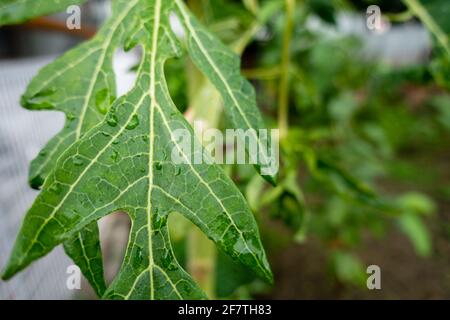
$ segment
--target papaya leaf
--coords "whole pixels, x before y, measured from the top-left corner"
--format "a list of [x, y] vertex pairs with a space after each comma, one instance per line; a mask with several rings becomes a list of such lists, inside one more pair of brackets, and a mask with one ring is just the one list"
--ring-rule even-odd
[[102, 254], [100, 245], [99, 234], [97, 223], [93, 222], [77, 234], [64, 242], [64, 250], [80, 268], [80, 269], [87, 279], [98, 296], [102, 296], [106, 290], [106, 284], [104, 278], [103, 269]]
[[[272, 275], [259, 236], [255, 221], [241, 193], [219, 166], [203, 164], [190, 164], [191, 155], [181, 147], [174, 134], [177, 129], [187, 130], [194, 137], [192, 129], [174, 105], [169, 95], [164, 75], [164, 64], [167, 59], [180, 55], [177, 40], [170, 29], [169, 16], [174, 8], [174, 1], [148, 0], [118, 1], [109, 24], [118, 26], [121, 36], [110, 35], [100, 39], [102, 49], [124, 36], [127, 48], [141, 44], [143, 56], [135, 87], [129, 93], [115, 101], [101, 122], [85, 133], [82, 128], [75, 142], [62, 153], [45, 181], [41, 192], [25, 218], [3, 277], [9, 278], [65, 241], [73, 241], [74, 237], [104, 216], [117, 211], [127, 212], [133, 222], [126, 254], [120, 272], [103, 297], [126, 299], [153, 299], [204, 298], [205, 296], [192, 279], [179, 265], [174, 256], [168, 236], [167, 217], [172, 212], [179, 212], [192, 221], [227, 254], [253, 269], [262, 278], [272, 282]], [[53, 107], [48, 98], [58, 94], [59, 84], [47, 94], [30, 97], [33, 106], [39, 108]], [[70, 57], [68, 67], [96, 47], [91, 44]], [[176, 149], [188, 164], [176, 165], [167, 158]], [[77, 123], [84, 113], [74, 112], [70, 117]], [[79, 70], [93, 68], [88, 62], [80, 62]], [[85, 86], [80, 76], [71, 86]], [[221, 51], [221, 47], [207, 47], [208, 52]], [[91, 78], [86, 78], [90, 86], [96, 86]], [[87, 102], [85, 112], [89, 112], [91, 104]], [[93, 238], [81, 238], [92, 244]], [[86, 257], [99, 257], [91, 252]], [[98, 270], [92, 268], [92, 274], [98, 274]], [[54, 66], [55, 75], [61, 72]], [[221, 64], [219, 71], [228, 66]]]
[[18, 23], [37, 17], [54, 13], [65, 10], [69, 6], [75, 4], [81, 4], [87, 1], [85, 0], [0, 0], [0, 26], [3, 25]]
[[[129, 26], [133, 24], [133, 17], [131, 13], [135, 8], [136, 1], [127, 6], [123, 2], [115, 1], [113, 8], [115, 20], [110, 19], [93, 39], [76, 48], [71, 50], [61, 57], [41, 70], [37, 76], [33, 79], [22, 98], [22, 104], [26, 109], [37, 110], [43, 109], [61, 111], [66, 114], [66, 123], [64, 129], [51, 140], [31, 163], [29, 181], [33, 188], [40, 188], [59, 157], [64, 151], [87, 131], [102, 120], [115, 96], [115, 78], [112, 65], [112, 60], [114, 52], [125, 39], [125, 35], [131, 30]], [[94, 260], [89, 260], [85, 253], [87, 249], [82, 246], [86, 243], [98, 243], [98, 229], [95, 223], [89, 227], [90, 235], [83, 231], [79, 233], [65, 245], [66, 252], [80, 268], [99, 296], [105, 292], [99, 289], [105, 288], [103, 277], [102, 265], [91, 265], [101, 262], [101, 246], [95, 246], [89, 249], [98, 259]], [[96, 254], [92, 252], [96, 247]]]
[[[190, 56], [193, 62], [204, 74], [207, 77], [220, 93], [224, 102], [225, 110], [232, 122], [234, 127], [250, 131], [252, 135], [251, 139], [258, 143], [258, 164], [256, 168], [269, 183], [275, 184], [277, 174], [273, 173], [266, 174], [261, 170], [261, 166], [270, 166], [272, 163], [267, 150], [267, 144], [263, 142], [258, 135], [259, 130], [264, 128], [264, 124], [256, 103], [256, 95], [253, 87], [240, 73], [240, 60], [238, 55], [228, 48], [217, 39], [203, 26], [198, 22], [194, 15], [190, 13], [181, 0], [175, 0], [176, 8], [185, 30], [187, 47]], [[268, 145], [272, 145], [269, 139]]]

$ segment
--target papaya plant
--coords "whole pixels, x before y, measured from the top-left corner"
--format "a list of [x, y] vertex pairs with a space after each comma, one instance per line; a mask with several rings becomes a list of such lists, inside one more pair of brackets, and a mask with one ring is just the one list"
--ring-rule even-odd
[[[256, 104], [254, 88], [240, 75], [240, 59], [198, 21], [181, 0], [114, 0], [112, 4], [112, 15], [93, 39], [71, 50], [40, 71], [30, 84], [20, 103], [29, 110], [52, 110], [64, 112], [66, 116], [65, 128], [46, 145], [30, 166], [30, 184], [41, 191], [25, 218], [2, 278], [7, 280], [58, 245], [63, 243], [67, 253], [80, 268], [99, 296], [117, 299], [191, 299], [206, 298], [205, 294], [176, 260], [170, 242], [167, 223], [169, 213], [178, 212], [191, 221], [223, 251], [252, 270], [268, 283], [272, 282], [272, 274], [259, 235], [255, 220], [243, 196], [225, 172], [218, 165], [196, 164], [175, 164], [170, 157], [172, 150], [177, 150], [182, 158], [188, 159], [191, 155], [184, 152], [174, 134], [177, 129], [193, 130], [172, 101], [166, 82], [164, 69], [166, 61], [180, 56], [184, 47], [195, 66], [206, 76], [221, 95], [226, 113], [235, 128], [251, 130], [258, 144], [264, 143], [256, 134], [264, 125]], [[132, 222], [129, 241], [122, 267], [112, 284], [107, 288], [104, 279], [97, 221], [102, 217], [117, 211], [127, 212]], [[71, 4], [78, 4], [84, 1], [8, 1], [2, 1], [0, 8], [0, 25], [15, 23], [37, 16], [59, 11]], [[112, 57], [117, 48], [131, 49], [140, 46], [142, 55], [134, 87], [123, 96], [116, 98]], [[180, 39], [173, 33], [170, 21], [172, 14], [177, 17], [184, 29], [184, 38]], [[260, 173], [267, 154], [260, 154], [256, 168]], [[275, 182], [275, 175], [262, 175], [270, 184]]]
[[[433, 171], [413, 162], [399, 159], [404, 149], [434, 155], [431, 146], [441, 146], [448, 137], [448, 107], [449, 27], [444, 0], [369, 1], [272, 0], [112, 0], [112, 14], [94, 38], [68, 52], [43, 69], [31, 82], [21, 100], [23, 107], [30, 110], [52, 110], [66, 113], [65, 128], [49, 142], [30, 165], [29, 184], [41, 192], [26, 216], [3, 277], [8, 279], [60, 244], [79, 267], [99, 297], [117, 299], [251, 298], [255, 294], [263, 294], [273, 280], [261, 239], [269, 256], [278, 254], [293, 244], [307, 251], [308, 241], [318, 241], [337, 282], [365, 287], [366, 274], [358, 251], [368, 235], [380, 239], [393, 225], [406, 236], [418, 256], [429, 257], [433, 253], [432, 237], [426, 225], [436, 210], [435, 202], [422, 192], [388, 191], [403, 179], [415, 184], [422, 190], [438, 184]], [[280, 128], [282, 164], [279, 176], [262, 174], [265, 154], [256, 166], [179, 164], [172, 162], [170, 155], [175, 149], [185, 158], [174, 132], [184, 128], [194, 135], [191, 125], [197, 119], [206, 128], [262, 129], [267, 125]], [[339, 11], [365, 10], [369, 4], [378, 4], [384, 16], [396, 23], [417, 19], [430, 31], [433, 45], [429, 64], [392, 68], [379, 61], [363, 57], [361, 39], [341, 34], [331, 37], [316, 25], [333, 28]], [[128, 245], [120, 271], [110, 286], [104, 279], [98, 220], [116, 211], [128, 213], [132, 222]], [[0, 25], [19, 23], [35, 17], [64, 10], [68, 6], [86, 1], [0, 0]], [[133, 89], [119, 98], [116, 93], [113, 56], [118, 48], [128, 50], [139, 48], [140, 60]], [[430, 104], [439, 114], [430, 109], [417, 115], [403, 89], [410, 85], [432, 86]], [[244, 76], [254, 82], [259, 94], [241, 75], [240, 55]], [[387, 8], [406, 11], [392, 13]], [[264, 122], [257, 106], [264, 111]]]

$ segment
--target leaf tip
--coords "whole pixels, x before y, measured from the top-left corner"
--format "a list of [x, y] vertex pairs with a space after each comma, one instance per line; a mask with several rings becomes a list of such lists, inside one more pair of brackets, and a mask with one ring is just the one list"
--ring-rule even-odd
[[273, 273], [270, 268], [269, 268], [266, 273], [265, 279], [264, 279], [268, 284], [272, 286], [274, 283], [274, 278]]
[[1, 275], [1, 279], [4, 281], [10, 280], [15, 274], [15, 270], [9, 265], [2, 271]]
[[276, 187], [278, 184], [278, 174], [270, 175], [265, 175], [261, 174], [261, 175], [265, 181], [266, 181], [274, 187]]

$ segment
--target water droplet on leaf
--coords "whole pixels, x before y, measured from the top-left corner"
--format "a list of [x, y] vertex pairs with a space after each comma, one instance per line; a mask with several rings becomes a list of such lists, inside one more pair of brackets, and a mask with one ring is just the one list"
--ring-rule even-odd
[[118, 162], [117, 161], [119, 154], [117, 151], [113, 151], [112, 156], [111, 154], [111, 158], [114, 162]]
[[105, 88], [97, 92], [96, 96], [95, 97], [95, 105], [98, 112], [102, 114], [106, 114], [112, 101], [114, 101], [110, 95], [109, 90]]
[[73, 159], [73, 164], [76, 166], [82, 166], [84, 163], [83, 159], [81, 157], [77, 156]]
[[116, 127], [118, 123], [118, 121], [117, 117], [114, 113], [110, 113], [107, 119], [107, 124], [112, 127]]
[[66, 118], [68, 121], [72, 121], [76, 119], [75, 115], [71, 113], [67, 113], [66, 116]]
[[129, 123], [126, 127], [126, 129], [131, 130], [135, 129], [139, 124], [139, 118], [137, 114], [134, 114], [131, 119]]
[[139, 246], [138, 248], [137, 246], [136, 253], [134, 260], [134, 263], [139, 266], [140, 265], [141, 265], [144, 258], [143, 255], [142, 250]]
[[44, 179], [41, 175], [37, 175], [37, 176], [31, 179], [30, 184], [31, 187], [36, 190], [39, 190], [42, 185], [43, 185], [44, 181]]

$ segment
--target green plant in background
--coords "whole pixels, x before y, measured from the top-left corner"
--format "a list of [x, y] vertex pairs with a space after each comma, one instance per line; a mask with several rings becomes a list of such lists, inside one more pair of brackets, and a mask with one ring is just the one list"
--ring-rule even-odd
[[[362, 41], [350, 36], [330, 34], [310, 27], [309, 18], [320, 17], [321, 23], [333, 28], [338, 12], [354, 10], [356, 2], [311, 0], [260, 1], [190, 0], [186, 3], [197, 18], [192, 17], [181, 1], [114, 1], [114, 15], [94, 39], [66, 54], [47, 67], [32, 81], [22, 101], [25, 107], [32, 109], [53, 109], [67, 112], [66, 128], [49, 143], [31, 167], [31, 184], [37, 188], [45, 181], [43, 189], [27, 218], [21, 234], [7, 273], [8, 277], [61, 242], [100, 296], [112, 298], [202, 298], [205, 291], [209, 297], [248, 298], [268, 290], [251, 269], [267, 280], [270, 272], [251, 213], [256, 217], [268, 256], [293, 243], [303, 245], [311, 239], [319, 240], [336, 279], [343, 283], [365, 285], [365, 269], [356, 252], [368, 233], [380, 239], [394, 225], [407, 236], [418, 255], [426, 257], [433, 252], [431, 237], [425, 223], [436, 210], [436, 204], [426, 194], [438, 194], [447, 200], [449, 192], [438, 183], [440, 168], [423, 168], [423, 162], [437, 154], [449, 139], [448, 46], [448, 24], [444, 14], [450, 7], [444, 0], [422, 1], [404, 0], [404, 13], [383, 12], [393, 20], [419, 18], [434, 35], [435, 46], [430, 64], [394, 68], [379, 61], [369, 60], [362, 54]], [[173, 146], [169, 133], [176, 128], [189, 126], [177, 109], [184, 113], [188, 121], [201, 120], [205, 128], [263, 128], [254, 100], [239, 99], [239, 94], [251, 89], [239, 75], [239, 65], [231, 51], [243, 56], [243, 74], [254, 83], [265, 122], [281, 129], [282, 166], [276, 187], [271, 185], [274, 177], [263, 178], [249, 166], [234, 166], [194, 168], [179, 168], [168, 162], [166, 145]], [[96, 220], [116, 210], [128, 211], [133, 221], [129, 247], [120, 273], [108, 290], [104, 281]], [[135, 88], [123, 97], [116, 98], [111, 61], [114, 50], [123, 44], [128, 49], [141, 44], [144, 53]], [[168, 10], [175, 10], [185, 27], [187, 55], [178, 50], [178, 41], [169, 30]], [[30, 17], [63, 9], [65, 4], [34, 13], [9, 9], [0, 24], [17, 22]], [[187, 195], [176, 187], [177, 182], [189, 190], [201, 182], [204, 186], [199, 197], [209, 194], [215, 199], [202, 206], [196, 195]], [[158, 2], [161, 6], [162, 40], [154, 47], [155, 15]], [[67, 201], [48, 228], [42, 223], [65, 196]], [[428, 89], [426, 98], [416, 103], [409, 93], [419, 86]], [[207, 221], [242, 211], [238, 218], [211, 226]], [[122, 176], [134, 177], [122, 180], [117, 195], [135, 183], [128, 196], [118, 198], [113, 187]], [[91, 80], [90, 85], [71, 86], [74, 77]], [[41, 248], [38, 242], [27, 255], [33, 235], [44, 244]], [[232, 224], [230, 238], [218, 237]], [[408, 190], [419, 188], [415, 192], [405, 192], [396, 184], [406, 184]], [[154, 197], [136, 197], [137, 190]], [[255, 123], [246, 123], [245, 116], [258, 119]], [[287, 228], [272, 228], [280, 220]], [[183, 59], [164, 60], [181, 53]], [[98, 67], [75, 68], [74, 63]], [[85, 116], [80, 117], [80, 105], [86, 108]], [[385, 1], [370, 1], [384, 8]], [[214, 186], [215, 176], [224, 186]], [[423, 159], [402, 154], [425, 155]], [[101, 145], [106, 153], [97, 157]], [[18, 1], [5, 1], [19, 8]], [[217, 40], [216, 36], [229, 46], [229, 50]], [[192, 275], [196, 283], [184, 272], [183, 267]], [[87, 178], [77, 179], [86, 170]], [[155, 287], [169, 279], [172, 283]], [[203, 171], [209, 174], [202, 183]], [[146, 238], [151, 229], [155, 236]], [[157, 120], [153, 129], [152, 115]], [[240, 245], [231, 244], [240, 238]]]

